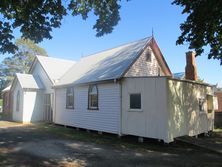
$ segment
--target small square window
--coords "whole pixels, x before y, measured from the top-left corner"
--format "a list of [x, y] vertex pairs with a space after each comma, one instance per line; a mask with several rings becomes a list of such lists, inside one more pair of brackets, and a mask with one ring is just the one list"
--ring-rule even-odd
[[200, 112], [204, 112], [204, 103], [205, 99], [203, 98], [199, 98], [199, 110]]
[[130, 109], [141, 109], [141, 94], [139, 93], [135, 94], [130, 94]]

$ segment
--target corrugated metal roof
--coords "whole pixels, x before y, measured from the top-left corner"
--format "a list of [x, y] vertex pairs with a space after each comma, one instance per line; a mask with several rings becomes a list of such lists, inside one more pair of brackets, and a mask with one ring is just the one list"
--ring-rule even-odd
[[22, 74], [18, 73], [17, 72], [16, 77], [18, 80], [18, 81], [23, 89], [42, 89], [44, 88], [43, 85], [39, 79], [34, 77], [33, 75], [29, 74]]
[[174, 73], [173, 76], [174, 78], [179, 79], [185, 79], [185, 72], [180, 72], [178, 73]]
[[74, 61], [66, 60], [55, 58], [43, 56], [37, 55], [39, 56], [36, 56], [38, 60], [42, 66], [52, 82], [54, 83], [66, 73], [76, 62]]
[[148, 37], [143, 39], [114, 48], [85, 57], [83, 57], [80, 61], [73, 65], [73, 66], [60, 80], [55, 86], [74, 84], [88, 83], [91, 82], [101, 81], [120, 78], [138, 56], [139, 54], [144, 48], [152, 38]]

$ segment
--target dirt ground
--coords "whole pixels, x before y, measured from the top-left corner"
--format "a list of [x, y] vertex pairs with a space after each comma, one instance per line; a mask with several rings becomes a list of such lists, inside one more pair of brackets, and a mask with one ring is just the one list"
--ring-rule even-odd
[[[119, 139], [115, 136], [112, 136], [108, 141], [110, 142], [103, 142], [105, 138], [109, 138], [108, 134], [99, 135], [94, 132], [88, 133], [85, 131], [78, 131], [74, 129], [70, 129], [74, 136], [79, 133], [82, 137], [68, 137], [60, 131], [66, 132], [66, 128], [53, 125], [52, 127], [39, 125], [32, 125], [20, 126], [17, 124], [4, 122], [0, 121], [0, 166], [62, 166], [76, 167], [81, 166], [110, 167], [114, 166], [139, 167], [159, 166], [158, 167], [184, 166], [188, 167], [193, 166], [222, 166], [222, 155], [187, 144], [178, 142], [166, 145], [153, 140], [149, 140], [142, 144], [133, 139], [132, 140], [126, 137]], [[60, 133], [55, 133], [58, 128]]]

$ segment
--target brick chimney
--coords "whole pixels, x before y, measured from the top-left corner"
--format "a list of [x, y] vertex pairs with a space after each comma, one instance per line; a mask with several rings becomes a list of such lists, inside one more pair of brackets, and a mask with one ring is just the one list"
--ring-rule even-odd
[[197, 79], [197, 69], [195, 61], [195, 53], [196, 52], [190, 51], [186, 53], [186, 60], [185, 75], [185, 79], [197, 81], [198, 77]]

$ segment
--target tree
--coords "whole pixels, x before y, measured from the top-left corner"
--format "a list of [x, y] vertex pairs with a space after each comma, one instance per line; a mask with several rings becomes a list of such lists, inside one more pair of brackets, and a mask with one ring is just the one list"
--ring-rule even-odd
[[5, 86], [10, 82], [13, 80], [15, 73], [26, 73], [28, 72], [35, 57], [37, 55], [47, 56], [47, 55], [46, 51], [42, 48], [36, 45], [33, 41], [26, 39], [17, 39], [15, 43], [18, 49], [15, 54], [12, 57], [8, 57], [4, 59], [0, 65], [0, 79], [4, 86]]
[[188, 16], [185, 22], [179, 26], [182, 32], [178, 39], [176, 43], [180, 45], [189, 42], [189, 49], [195, 49], [197, 56], [203, 53], [205, 47], [209, 47], [210, 51], [208, 54], [208, 58], [218, 59], [222, 66], [222, 9], [222, 1], [220, 0], [173, 0], [173, 4], [182, 6], [183, 8], [182, 14], [187, 14]]
[[120, 0], [70, 0], [63, 2], [60, 0], [36, 0], [38, 1], [30, 0], [1, 0], [0, 7], [0, 16], [4, 19], [1, 19], [0, 24], [0, 53], [14, 53], [18, 48], [13, 42], [14, 37], [13, 32], [15, 29], [19, 29], [22, 34], [22, 38], [30, 39], [36, 43], [40, 42], [44, 39], [50, 39], [52, 38], [51, 34], [50, 34], [53, 28], [57, 28], [61, 26], [61, 21], [66, 14], [70, 13], [74, 16], [80, 15], [85, 21], [87, 18], [89, 13], [93, 12], [98, 18], [95, 25], [92, 27], [97, 31], [96, 36], [101, 36], [108, 33], [112, 32], [114, 25], [115, 27], [120, 19], [119, 13], [120, 5]]

